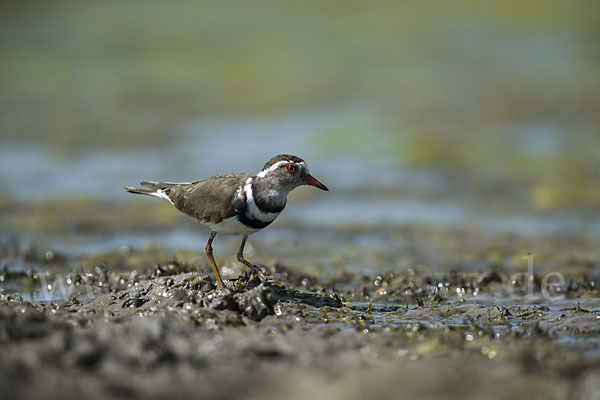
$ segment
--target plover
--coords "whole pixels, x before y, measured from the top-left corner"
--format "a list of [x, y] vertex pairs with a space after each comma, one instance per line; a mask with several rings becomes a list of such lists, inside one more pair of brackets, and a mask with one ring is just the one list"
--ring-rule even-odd
[[270, 159], [256, 175], [241, 173], [219, 175], [192, 182], [182, 183], [173, 183], [146, 181], [140, 182], [141, 187], [124, 186], [129, 193], [142, 194], [157, 197], [168, 201], [180, 211], [196, 219], [211, 230], [205, 250], [220, 287], [224, 285], [213, 256], [212, 243], [217, 233], [242, 236], [241, 244], [236, 259], [254, 272], [254, 266], [244, 258], [243, 253], [248, 236], [270, 225], [285, 208], [289, 192], [301, 185], [311, 185], [328, 192], [327, 187], [311, 175], [304, 160], [294, 155], [282, 154]]

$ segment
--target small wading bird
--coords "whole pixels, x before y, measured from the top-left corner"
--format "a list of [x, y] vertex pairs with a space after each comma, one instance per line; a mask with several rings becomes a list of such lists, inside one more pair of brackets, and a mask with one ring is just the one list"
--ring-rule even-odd
[[180, 211], [196, 219], [212, 230], [205, 250], [220, 287], [224, 286], [212, 253], [212, 243], [217, 233], [243, 236], [236, 259], [254, 272], [255, 267], [242, 256], [248, 236], [266, 227], [273, 222], [285, 207], [288, 193], [297, 187], [303, 185], [311, 185], [328, 192], [327, 187], [312, 176], [304, 160], [294, 155], [282, 154], [271, 158], [257, 175], [239, 173], [219, 175], [188, 183], [140, 182], [141, 187], [124, 186], [127, 192], [157, 197], [168, 201]]

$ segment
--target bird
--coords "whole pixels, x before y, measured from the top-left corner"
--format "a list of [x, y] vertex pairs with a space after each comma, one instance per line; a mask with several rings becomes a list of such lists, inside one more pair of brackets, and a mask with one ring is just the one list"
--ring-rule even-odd
[[236, 259], [250, 269], [253, 275], [256, 267], [244, 258], [243, 252], [249, 235], [258, 232], [271, 224], [286, 207], [288, 193], [301, 185], [310, 185], [325, 191], [330, 189], [311, 175], [307, 164], [302, 158], [289, 154], [279, 154], [270, 159], [257, 174], [238, 173], [222, 174], [191, 182], [177, 183], [146, 181], [140, 182], [140, 187], [124, 186], [127, 192], [151, 196], [166, 200], [181, 212], [197, 220], [211, 230], [205, 251], [215, 275], [220, 289], [225, 287], [213, 255], [212, 242], [217, 234], [225, 234], [242, 236], [240, 247]]

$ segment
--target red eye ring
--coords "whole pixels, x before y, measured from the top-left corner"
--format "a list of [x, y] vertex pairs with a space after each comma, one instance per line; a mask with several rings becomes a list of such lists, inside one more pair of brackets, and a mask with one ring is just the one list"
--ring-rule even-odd
[[298, 168], [295, 164], [291, 163], [289, 164], [287, 164], [285, 168], [288, 173], [292, 175], [293, 175], [298, 172]]

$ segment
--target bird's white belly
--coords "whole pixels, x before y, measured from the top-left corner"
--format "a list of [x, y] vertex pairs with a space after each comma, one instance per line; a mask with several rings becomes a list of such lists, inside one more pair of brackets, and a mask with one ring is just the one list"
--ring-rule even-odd
[[237, 215], [223, 220], [217, 224], [207, 223], [202, 223], [207, 226], [214, 231], [218, 233], [233, 235], [249, 235], [257, 232], [262, 229], [257, 229], [251, 228], [245, 225], [238, 220]]

